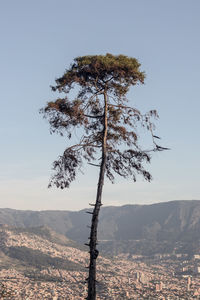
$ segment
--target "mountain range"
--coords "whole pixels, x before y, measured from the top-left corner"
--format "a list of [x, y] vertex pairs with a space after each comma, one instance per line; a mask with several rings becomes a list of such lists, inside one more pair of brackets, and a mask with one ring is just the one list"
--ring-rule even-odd
[[[126, 205], [118, 207], [110, 206], [101, 208], [98, 234], [99, 244], [99, 248], [103, 253], [111, 255], [122, 253], [149, 255], [160, 253], [183, 253], [192, 254], [200, 252], [200, 200], [184, 200], [180, 201], [173, 201], [148, 205]], [[6, 224], [13, 227], [20, 228], [26, 228], [42, 226], [46, 226], [52, 229], [59, 234], [65, 235], [69, 239], [83, 245], [88, 240], [89, 232], [88, 224], [90, 225], [91, 214], [87, 214], [88, 209], [77, 211], [25, 211], [6, 208], [0, 208], [0, 224]]]

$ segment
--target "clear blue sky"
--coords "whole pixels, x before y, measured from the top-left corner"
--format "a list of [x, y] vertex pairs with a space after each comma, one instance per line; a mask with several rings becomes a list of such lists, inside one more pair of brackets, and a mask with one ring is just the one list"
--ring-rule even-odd
[[94, 0], [39, 0], [32, 1], [22, 0], [7, 0], [0, 3], [0, 78], [1, 85], [0, 94], [0, 134], [1, 138], [0, 157], [0, 207], [7, 207], [19, 209], [62, 209], [77, 210], [85, 207], [94, 200], [97, 181], [97, 175], [89, 165], [85, 173], [67, 190], [47, 189], [52, 163], [68, 144], [67, 139], [49, 134], [48, 125], [38, 112], [54, 96], [49, 87], [54, 84], [55, 78], [61, 75], [75, 57], [90, 54], [124, 54], [138, 59], [147, 75], [146, 84], [133, 90], [130, 95], [133, 104], [144, 112], [155, 107], [160, 116], [157, 126], [157, 134], [162, 137], [162, 144], [173, 150], [154, 155], [150, 169], [154, 179], [150, 184], [139, 178], [137, 183], [119, 179], [114, 186], [105, 181], [103, 201], [105, 205], [120, 205], [130, 203], [152, 203], [171, 200], [192, 199], [200, 199], [199, 181], [200, 151], [200, 140], [199, 136], [200, 126], [200, 83], [200, 0], [168, 0], [164, 1], [156, 0], [147, 1], [141, 0], [104, 0], [100, 1]]

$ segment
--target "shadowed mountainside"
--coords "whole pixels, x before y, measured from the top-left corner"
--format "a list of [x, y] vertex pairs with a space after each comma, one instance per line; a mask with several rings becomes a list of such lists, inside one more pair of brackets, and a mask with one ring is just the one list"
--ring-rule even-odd
[[[194, 251], [198, 251], [200, 236], [200, 200], [192, 200], [190, 201], [174, 201], [149, 205], [127, 205], [119, 207], [103, 207], [100, 216], [99, 233], [98, 237], [101, 242], [100, 248], [108, 249], [112, 253], [117, 251], [116, 248], [121, 250], [117, 252], [123, 252], [127, 247], [139, 253], [142, 252], [141, 247], [141, 242], [143, 250], [149, 245], [154, 248], [162, 246], [160, 252], [171, 252], [175, 246], [175, 243], [179, 242], [179, 246], [182, 245], [181, 251], [188, 247]], [[0, 209], [0, 223], [16, 227], [48, 226], [58, 233], [63, 234], [72, 240], [82, 243], [87, 241], [89, 229], [87, 227], [90, 223], [91, 214], [85, 214], [86, 210], [74, 212], [68, 211], [24, 211], [9, 209]], [[149, 251], [153, 253], [159, 249], [152, 249], [153, 250]]]

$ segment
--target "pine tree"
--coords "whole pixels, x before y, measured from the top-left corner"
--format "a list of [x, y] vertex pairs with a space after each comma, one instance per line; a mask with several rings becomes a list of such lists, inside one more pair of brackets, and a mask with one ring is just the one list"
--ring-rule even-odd
[[[99, 176], [96, 199], [92, 213], [91, 230], [88, 244], [90, 256], [88, 284], [88, 300], [92, 300], [96, 299], [96, 261], [98, 256], [97, 243], [97, 230], [99, 214], [102, 203], [102, 193], [105, 174], [112, 183], [116, 174], [125, 178], [130, 178], [136, 182], [136, 175], [141, 174], [147, 182], [152, 179], [151, 174], [145, 169], [144, 164], [151, 161], [150, 155], [151, 151], [160, 151], [166, 149], [157, 145], [156, 141], [159, 137], [154, 135], [154, 125], [151, 121], [152, 117], [158, 118], [156, 110], [152, 110], [143, 115], [139, 110], [128, 105], [127, 93], [131, 87], [139, 83], [143, 84], [145, 77], [144, 72], [140, 71], [140, 64], [136, 59], [121, 55], [116, 56], [109, 54], [104, 55], [85, 56], [75, 58], [73, 64], [65, 71], [64, 75], [56, 80], [56, 84], [51, 90], [58, 91], [64, 96], [58, 98], [54, 101], [48, 103], [41, 111], [48, 120], [50, 124], [50, 130], [62, 135], [67, 134], [68, 139], [71, 139], [74, 127], [80, 129], [81, 136], [79, 142], [66, 148], [63, 153], [53, 164], [53, 168], [55, 172], [51, 178], [49, 186], [54, 185], [61, 189], [69, 187], [70, 183], [76, 178], [77, 172], [81, 170], [84, 160], [91, 165], [99, 167]], [[150, 134], [152, 138], [152, 148], [149, 150], [143, 150], [139, 144], [139, 137], [137, 131], [138, 125], [144, 127]], [[78, 93], [73, 97], [74, 91]]]

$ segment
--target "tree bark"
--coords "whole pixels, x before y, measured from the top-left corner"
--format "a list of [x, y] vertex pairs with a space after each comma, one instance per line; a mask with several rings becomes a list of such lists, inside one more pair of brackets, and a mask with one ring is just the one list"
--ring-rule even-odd
[[107, 149], [107, 108], [108, 110], [107, 103], [107, 95], [105, 90], [104, 95], [104, 112], [103, 125], [102, 148], [102, 157], [101, 161], [99, 177], [97, 189], [96, 202], [93, 210], [92, 217], [91, 226], [90, 237], [89, 246], [90, 252], [89, 250], [90, 256], [89, 270], [88, 285], [88, 295], [86, 299], [89, 300], [95, 300], [96, 298], [96, 260], [98, 255], [98, 251], [96, 247], [97, 245], [97, 233], [98, 219], [101, 205], [102, 205], [101, 201], [106, 167]]

